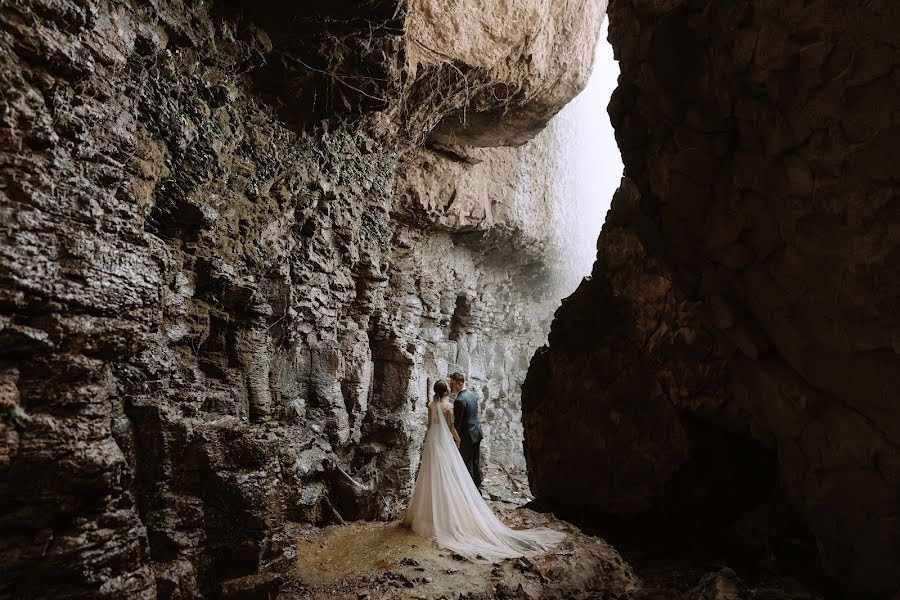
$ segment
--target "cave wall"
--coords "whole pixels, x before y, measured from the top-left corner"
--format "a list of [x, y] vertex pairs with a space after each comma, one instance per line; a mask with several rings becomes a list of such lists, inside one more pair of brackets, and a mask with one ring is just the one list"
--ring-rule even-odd
[[[518, 392], [531, 351], [544, 340], [560, 285], [551, 272], [563, 203], [542, 192], [557, 138], [531, 139], [586, 82], [605, 4], [599, 0], [572, 6], [546, 1], [481, 3], [474, 12], [463, 2], [437, 8], [425, 2], [334, 3], [317, 8], [277, 1], [141, 2], [21, 0], [0, 5], [0, 150], [2, 154], [0, 282], [0, 474], [0, 596], [189, 597], [214, 593], [220, 583], [287, 555], [297, 528], [349, 519], [389, 517], [404, 505], [415, 472], [431, 382], [452, 368], [462, 369], [485, 400], [486, 458], [493, 464], [521, 466]], [[508, 23], [502, 42], [487, 35], [498, 22]], [[452, 36], [438, 35], [445, 17], [458, 24]], [[548, 25], [535, 32], [521, 26], [538, 16]]]
[[900, 414], [896, 400], [900, 391], [900, 200], [900, 171], [892, 154], [900, 129], [900, 48], [894, 24], [900, 21], [900, 10], [895, 2], [614, 0], [609, 7], [610, 35], [622, 73], [609, 109], [626, 170], [601, 234], [593, 274], [557, 312], [547, 347], [534, 356], [523, 393], [526, 454], [533, 492], [569, 516], [656, 536], [677, 529], [682, 537], [718, 531], [733, 544], [783, 557], [789, 552], [778, 539], [808, 540], [825, 570], [850, 597], [886, 597], [900, 585]]

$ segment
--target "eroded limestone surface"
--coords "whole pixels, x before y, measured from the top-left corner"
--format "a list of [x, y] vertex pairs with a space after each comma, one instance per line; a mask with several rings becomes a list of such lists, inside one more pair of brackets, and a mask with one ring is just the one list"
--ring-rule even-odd
[[[191, 597], [215, 593], [222, 581], [255, 573], [278, 550], [283, 532], [297, 526], [387, 516], [406, 501], [415, 471], [431, 383], [453, 367], [468, 372], [472, 387], [484, 398], [488, 462], [522, 467], [518, 396], [530, 353], [544, 339], [558, 291], [550, 270], [554, 241], [540, 221], [562, 206], [560, 199], [514, 192], [543, 177], [553, 149], [478, 149], [441, 145], [431, 131], [465, 131], [470, 143], [525, 142], [585, 84], [605, 2], [597, 0], [568, 5], [540, 0], [517, 4], [529, 15], [542, 15], [547, 28], [506, 40], [535, 62], [482, 62], [483, 37], [464, 55], [449, 61], [415, 52], [409, 32], [440, 29], [446, 15], [413, 3], [196, 1], [16, 0], [0, 5], [0, 436], [0, 596]], [[577, 50], [576, 69], [548, 54], [558, 46]], [[503, 123], [491, 111], [533, 115]], [[499, 182], [485, 199], [483, 178], [495, 175]], [[464, 3], [456, 4], [455, 17], [472, 20]], [[430, 36], [435, 52], [451, 50]]]

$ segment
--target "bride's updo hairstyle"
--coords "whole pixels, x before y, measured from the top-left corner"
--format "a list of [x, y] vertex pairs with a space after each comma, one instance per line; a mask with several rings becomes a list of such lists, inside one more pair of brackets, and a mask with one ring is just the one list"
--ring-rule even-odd
[[440, 399], [446, 397], [449, 393], [449, 387], [447, 383], [443, 380], [439, 380], [434, 383], [433, 388], [434, 393], [436, 398]]

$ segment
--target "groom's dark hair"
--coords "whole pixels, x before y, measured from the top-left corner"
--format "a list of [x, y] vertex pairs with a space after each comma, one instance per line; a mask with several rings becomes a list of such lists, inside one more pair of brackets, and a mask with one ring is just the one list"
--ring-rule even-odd
[[465, 378], [463, 374], [459, 372], [455, 372], [449, 375], [449, 379], [459, 383], [463, 383], [465, 382]]

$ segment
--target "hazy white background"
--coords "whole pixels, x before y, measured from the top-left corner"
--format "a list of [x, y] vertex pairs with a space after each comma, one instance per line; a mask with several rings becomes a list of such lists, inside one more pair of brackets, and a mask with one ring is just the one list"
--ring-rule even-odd
[[571, 293], [585, 276], [590, 274], [596, 254], [596, 243], [613, 194], [619, 184], [623, 171], [621, 156], [616, 144], [607, 109], [611, 95], [617, 84], [619, 68], [608, 40], [608, 21], [605, 19], [597, 48], [592, 75], [585, 89], [556, 116], [551, 124], [558, 139], [553, 195], [564, 200], [561, 247], [563, 269], [559, 283], [565, 296]]

